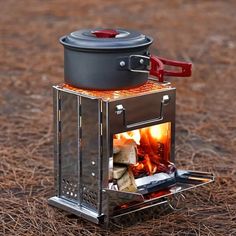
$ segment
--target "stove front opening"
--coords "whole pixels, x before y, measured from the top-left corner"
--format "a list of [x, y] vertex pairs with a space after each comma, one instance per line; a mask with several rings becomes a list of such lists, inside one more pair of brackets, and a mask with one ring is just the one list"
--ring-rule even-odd
[[170, 162], [171, 148], [171, 122], [167, 122], [161, 124], [143, 128], [113, 135], [113, 160], [110, 166], [110, 178], [109, 187], [110, 189], [128, 192], [138, 192], [143, 194], [147, 194], [167, 187], [171, 185], [175, 182], [175, 175], [176, 169], [173, 163]]

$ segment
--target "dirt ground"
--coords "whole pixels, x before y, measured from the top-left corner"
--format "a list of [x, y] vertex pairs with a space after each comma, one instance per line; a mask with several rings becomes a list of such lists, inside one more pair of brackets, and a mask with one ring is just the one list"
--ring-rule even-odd
[[[74, 0], [45, 1], [41, 0], [9, 0], [0, 2], [0, 53], [0, 175], [0, 235], [164, 235], [236, 235], [236, 97], [235, 93], [236, 79], [235, 75], [236, 69], [236, 0], [216, 1], [170, 0], [166, 1], [128, 0], [113, 1], [91, 0], [82, 1]], [[177, 78], [172, 80], [177, 89], [176, 161], [178, 167], [195, 170], [210, 171], [215, 173], [216, 179], [214, 183], [187, 194], [185, 207], [180, 211], [161, 212], [160, 214], [150, 214], [129, 225], [118, 225], [106, 230], [75, 216], [51, 207], [47, 205], [47, 199], [53, 195], [53, 153], [52, 130], [52, 85], [63, 82], [63, 48], [58, 42], [59, 37], [76, 29], [98, 26], [132, 28], [152, 36], [155, 40], [151, 51], [168, 58], [191, 61], [194, 65], [193, 78]]]

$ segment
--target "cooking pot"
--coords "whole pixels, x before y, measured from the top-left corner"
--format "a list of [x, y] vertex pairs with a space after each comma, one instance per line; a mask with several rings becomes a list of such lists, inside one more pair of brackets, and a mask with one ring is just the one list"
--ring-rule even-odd
[[[98, 90], [112, 90], [132, 88], [144, 84], [148, 79], [149, 75], [156, 77], [159, 82], [164, 82], [164, 75], [171, 76], [186, 77], [191, 75], [191, 63], [179, 62], [165, 59], [150, 54], [148, 50], [153, 41], [153, 38], [132, 30], [120, 29], [84, 29], [82, 30], [76, 31], [60, 38], [60, 41], [64, 47], [64, 79], [67, 84], [80, 88]], [[174, 71], [165, 70], [163, 65], [167, 65], [179, 67], [182, 70]]]

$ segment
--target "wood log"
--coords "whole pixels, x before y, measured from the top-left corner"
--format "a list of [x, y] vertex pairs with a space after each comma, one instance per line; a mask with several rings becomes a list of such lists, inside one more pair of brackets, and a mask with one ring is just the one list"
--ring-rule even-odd
[[121, 148], [121, 147], [123, 144], [125, 140], [123, 139], [113, 139], [113, 154], [116, 154], [120, 152]]
[[[115, 154], [114, 155], [113, 157], [114, 163], [127, 164], [136, 164], [137, 162], [137, 146], [134, 140], [130, 139], [121, 139], [120, 141], [116, 141], [115, 143], [116, 149], [117, 151], [119, 148], [119, 152]], [[113, 148], [114, 151], [114, 146]]]
[[121, 178], [117, 180], [117, 185], [119, 189], [119, 191], [132, 192], [137, 192], [137, 187], [135, 183], [135, 180], [132, 172], [130, 168], [129, 168]]
[[127, 166], [118, 165], [114, 165], [113, 170], [113, 178], [116, 179], [120, 179], [122, 176], [127, 170]]

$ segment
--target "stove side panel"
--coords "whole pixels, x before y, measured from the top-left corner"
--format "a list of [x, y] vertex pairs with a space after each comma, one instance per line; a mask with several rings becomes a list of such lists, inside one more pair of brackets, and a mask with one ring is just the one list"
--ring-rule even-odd
[[96, 212], [99, 212], [100, 206], [101, 180], [101, 168], [100, 164], [101, 148], [101, 105], [100, 100], [85, 97], [81, 97], [80, 104], [81, 111], [80, 115], [81, 123], [81, 148], [80, 152], [81, 168], [81, 205], [90, 209]]
[[74, 202], [79, 203], [79, 185], [80, 181], [79, 170], [79, 115], [78, 96], [65, 92], [59, 91], [59, 99], [58, 103], [59, 113], [58, 115], [59, 119], [58, 125], [59, 137], [59, 166], [58, 170], [60, 175], [59, 180], [60, 185], [59, 192], [60, 197]]
[[59, 91], [55, 88], [57, 87], [53, 87], [53, 131], [54, 137], [53, 135], [54, 147], [54, 187], [55, 195], [58, 196], [59, 196], [60, 190], [60, 172], [59, 168], [60, 168], [59, 164], [60, 154], [60, 143], [59, 116], [59, 110], [60, 102]]

